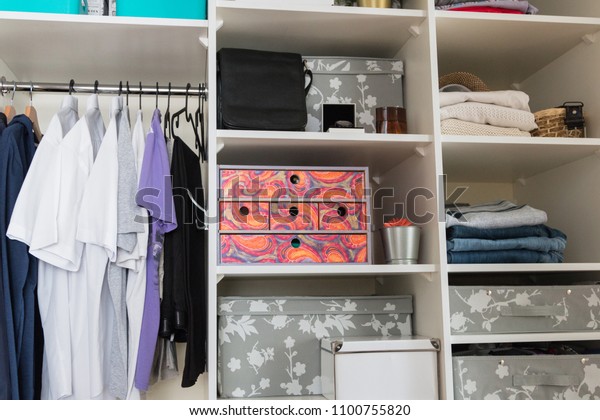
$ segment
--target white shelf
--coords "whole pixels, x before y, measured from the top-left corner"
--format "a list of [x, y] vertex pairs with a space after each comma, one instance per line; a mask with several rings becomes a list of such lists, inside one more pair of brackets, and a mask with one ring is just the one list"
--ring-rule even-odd
[[485, 13], [472, 13], [445, 11], [436, 11], [439, 76], [456, 71], [468, 71], [477, 75], [485, 81], [491, 89], [509, 89], [512, 83], [519, 83], [568, 51], [582, 41], [582, 37], [595, 33], [600, 30], [600, 18], [567, 17], [536, 15], [519, 16]]
[[583, 139], [534, 137], [530, 138], [481, 136], [443, 136], [443, 161], [444, 171], [448, 176], [449, 181], [457, 182], [473, 181], [473, 174], [477, 174], [477, 182], [513, 182], [520, 178], [526, 178], [569, 163], [594, 154], [600, 150], [600, 139], [594, 138]]
[[509, 334], [495, 334], [473, 335], [455, 335], [451, 336], [451, 344], [467, 344], [490, 343], [532, 342], [561, 341], [579, 341], [600, 340], [600, 332], [567, 332], [563, 333], [531, 333]]
[[553, 264], [447, 264], [448, 273], [498, 273], [521, 272], [537, 272], [541, 273], [560, 272], [572, 272], [595, 271], [600, 271], [600, 263], [557, 263]]
[[286, 5], [284, 1], [267, 8], [263, 4], [253, 5], [248, 2], [217, 1], [217, 19], [224, 22], [223, 26], [218, 32], [218, 48], [232, 47], [296, 52], [305, 55], [376, 57], [392, 58], [411, 37], [410, 28], [419, 26], [426, 18], [426, 14], [423, 10], [359, 8], [335, 6]]
[[0, 46], [0, 58], [21, 81], [56, 82], [68, 82], [72, 77], [76, 82], [89, 83], [97, 79], [102, 83], [116, 83], [127, 80], [134, 84], [141, 80], [146, 84], [171, 82], [177, 86], [189, 82], [193, 85], [204, 81], [206, 51], [198, 39], [207, 36], [207, 20], [142, 18], [9, 12], [0, 12], [0, 39], [4, 40]]
[[369, 166], [371, 176], [379, 176], [416, 153], [427, 153], [427, 147], [433, 144], [432, 137], [427, 135], [402, 135], [351, 133], [344, 135], [327, 133], [218, 130], [217, 141], [220, 148], [218, 155], [219, 164], [252, 165], [272, 165], [347, 166]]
[[412, 274], [430, 274], [436, 272], [437, 266], [432, 264], [396, 265], [372, 264], [330, 264], [326, 265], [322, 264], [292, 264], [270, 265], [247, 265], [218, 265], [216, 272], [218, 276], [233, 277], [295, 277], [308, 275], [319, 276], [393, 276], [398, 276]]

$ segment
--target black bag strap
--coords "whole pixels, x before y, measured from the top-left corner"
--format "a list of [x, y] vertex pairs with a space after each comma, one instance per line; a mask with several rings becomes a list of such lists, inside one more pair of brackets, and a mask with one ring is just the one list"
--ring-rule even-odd
[[307, 67], [307, 61], [303, 59], [303, 63], [305, 71], [304, 70], [305, 80], [307, 75], [309, 77], [309, 81], [307, 86], [306, 86], [304, 90], [305, 92], [305, 96], [307, 96], [310, 89], [312, 85], [313, 79], [313, 74], [311, 70]]

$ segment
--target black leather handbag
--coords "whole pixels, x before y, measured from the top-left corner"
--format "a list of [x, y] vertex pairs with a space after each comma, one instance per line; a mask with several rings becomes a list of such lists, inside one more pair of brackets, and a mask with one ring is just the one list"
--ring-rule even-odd
[[[218, 112], [217, 110], [218, 128], [225, 129], [303, 131], [307, 122], [306, 97], [312, 81], [312, 73], [305, 68], [301, 54], [227, 48], [222, 48], [217, 54]], [[308, 75], [308, 86], [306, 81]]]

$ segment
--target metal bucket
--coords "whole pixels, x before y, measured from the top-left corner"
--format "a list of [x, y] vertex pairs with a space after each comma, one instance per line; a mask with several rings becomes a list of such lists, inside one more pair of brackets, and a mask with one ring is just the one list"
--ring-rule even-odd
[[382, 239], [385, 257], [386, 264], [417, 264], [419, 255], [420, 233], [420, 227], [416, 226], [399, 226], [395, 227], [380, 228], [380, 232]]

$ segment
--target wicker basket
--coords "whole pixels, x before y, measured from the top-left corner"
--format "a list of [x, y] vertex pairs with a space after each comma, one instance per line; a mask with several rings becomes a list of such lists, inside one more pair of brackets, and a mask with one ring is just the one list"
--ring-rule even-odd
[[584, 138], [584, 128], [576, 128], [571, 130], [567, 129], [565, 122], [566, 110], [565, 108], [550, 108], [534, 113], [535, 121], [539, 128], [530, 133], [535, 137], [559, 137]]

